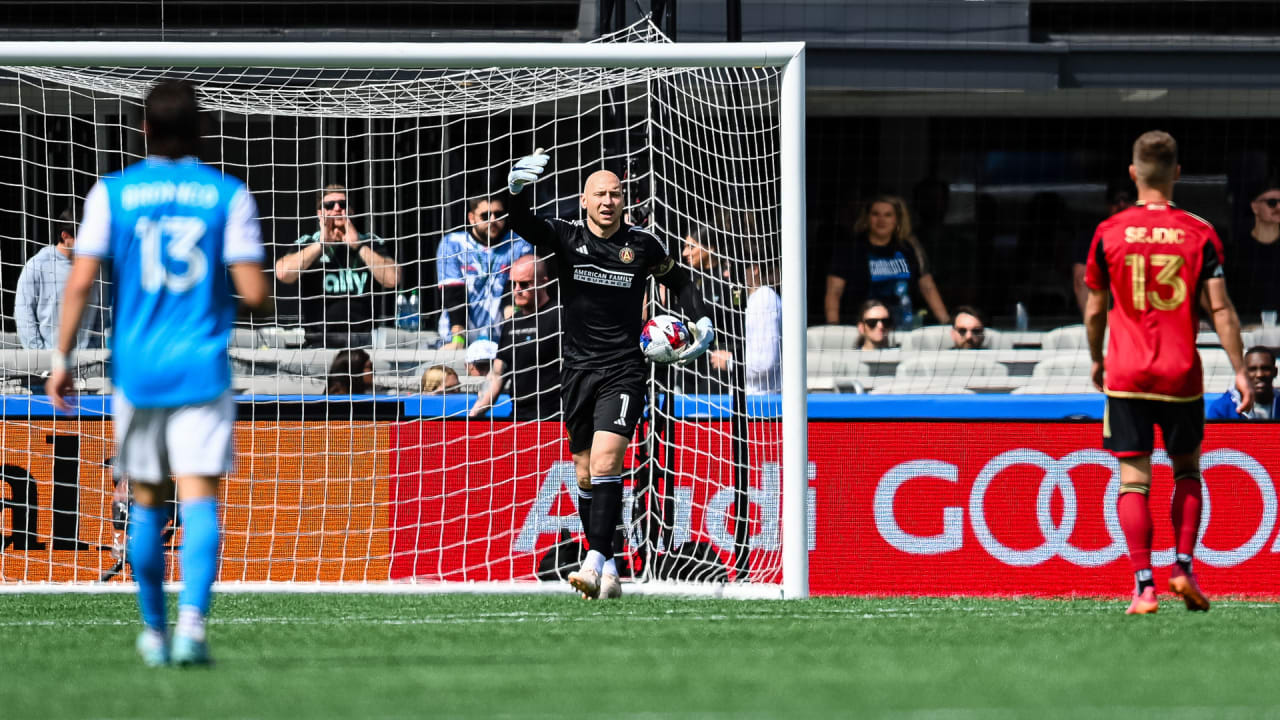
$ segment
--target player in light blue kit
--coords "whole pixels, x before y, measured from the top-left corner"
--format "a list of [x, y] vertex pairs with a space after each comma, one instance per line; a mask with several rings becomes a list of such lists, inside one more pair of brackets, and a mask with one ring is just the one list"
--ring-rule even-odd
[[[216, 497], [218, 478], [232, 468], [232, 435], [235, 416], [227, 345], [237, 305], [231, 286], [253, 310], [267, 311], [271, 304], [262, 264], [264, 255], [255, 204], [244, 183], [198, 161], [200, 118], [194, 86], [184, 81], [163, 81], [153, 88], [145, 101], [144, 129], [150, 154], [146, 159], [100, 180], [89, 192], [73, 265], [67, 286], [52, 372], [46, 386], [52, 404], [66, 411], [73, 384], [66, 368], [92, 283], [102, 262], [110, 259], [114, 294], [114, 329], [111, 370], [115, 391], [113, 402], [118, 459], [115, 467], [133, 482], [134, 504], [130, 513], [128, 555], [138, 586], [138, 600], [144, 627], [136, 646], [146, 665], [210, 663], [205, 626], [217, 569], [219, 537]], [[167, 642], [162, 530], [168, 518], [164, 506], [171, 475], [177, 488], [184, 531], [181, 562], [184, 587], [179, 598], [179, 617], [171, 648]]]

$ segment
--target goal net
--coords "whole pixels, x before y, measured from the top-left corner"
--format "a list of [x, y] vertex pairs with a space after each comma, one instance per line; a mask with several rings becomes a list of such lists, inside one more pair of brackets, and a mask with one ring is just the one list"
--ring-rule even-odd
[[[203, 159], [246, 182], [257, 201], [274, 280], [277, 316], [238, 318], [230, 348], [239, 412], [236, 467], [222, 485], [222, 583], [420, 584], [425, 587], [556, 580], [575, 568], [584, 549], [576, 505], [576, 481], [559, 414], [559, 336], [527, 318], [559, 313], [557, 278], [535, 278], [537, 293], [513, 293], [511, 261], [528, 250], [503, 227], [501, 202], [511, 161], [542, 146], [552, 157], [548, 171], [531, 190], [538, 215], [578, 220], [585, 177], [604, 168], [623, 178], [629, 221], [650, 229], [691, 272], [709, 303], [719, 339], [713, 353], [687, 368], [653, 367], [649, 403], [626, 459], [624, 512], [614, 546], [637, 590], [671, 580], [776, 591], [782, 580], [781, 308], [782, 194], [780, 66], [751, 62], [665, 67], [631, 61], [574, 67], [413, 68], [230, 66], [202, 60], [168, 67], [10, 66], [0, 71], [0, 187], [9, 220], [2, 229], [6, 332], [2, 357], [4, 414], [0, 576], [8, 583], [126, 582], [129, 568], [119, 562], [123, 524], [111, 507], [125, 495], [112, 476], [109, 278], [104, 278], [76, 360], [78, 410], [56, 417], [42, 396], [49, 351], [28, 348], [18, 277], [26, 272], [55, 287], [57, 258], [43, 258], [96, 179], [146, 156], [140, 104], [154, 81], [177, 77], [193, 80], [208, 118]], [[598, 41], [621, 48], [669, 42], [647, 20]], [[679, 313], [661, 287], [649, 287], [646, 313]], [[489, 408], [476, 405], [491, 386], [500, 389]], [[508, 370], [493, 386], [495, 355]], [[182, 527], [176, 522], [170, 543], [181, 545]], [[798, 237], [787, 250], [804, 256]]]

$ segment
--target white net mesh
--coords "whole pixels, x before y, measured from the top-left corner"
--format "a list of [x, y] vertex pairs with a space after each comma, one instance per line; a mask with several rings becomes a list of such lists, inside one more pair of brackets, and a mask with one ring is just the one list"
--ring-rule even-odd
[[[6, 312], [15, 307], [14, 280], [55, 230], [58, 213], [76, 207], [96, 178], [144, 157], [140, 102], [157, 78], [185, 77], [195, 82], [209, 119], [204, 159], [247, 182], [256, 199], [275, 269], [276, 318], [241, 318], [232, 337], [233, 388], [240, 396], [236, 468], [223, 485], [223, 581], [337, 582], [534, 580], [562, 576], [576, 564], [582, 547], [573, 491], [576, 482], [558, 412], [557, 364], [560, 337], [503, 335], [503, 308], [514, 303], [507, 275], [512, 254], [470, 253], [486, 219], [468, 211], [467, 199], [500, 197], [511, 161], [537, 147], [548, 148], [552, 165], [533, 190], [539, 216], [579, 217], [578, 196], [588, 174], [606, 167], [623, 177], [632, 220], [651, 228], [689, 266], [710, 306], [721, 338], [714, 355], [687, 369], [655, 367], [649, 408], [627, 459], [624, 523], [616, 542], [634, 578], [777, 583], [780, 579], [779, 285], [779, 70], [767, 68], [396, 69], [13, 67], [0, 69], [0, 189], [9, 220], [1, 231]], [[77, 357], [80, 412], [55, 420], [39, 396], [49, 356], [7, 333], [0, 368], [4, 378], [3, 581], [94, 581], [118, 562], [109, 551], [121, 534], [111, 523], [113, 445], [106, 358], [111, 319], [104, 311]], [[337, 241], [307, 265], [296, 254], [322, 239], [322, 199], [345, 198], [348, 220], [379, 259], [345, 253]], [[525, 366], [510, 369], [491, 408], [471, 413], [490, 382], [488, 339]], [[602, 42], [666, 42], [651, 24], [640, 23]], [[467, 290], [466, 307], [446, 306], [455, 270]], [[649, 312], [667, 311], [672, 300], [654, 286]], [[558, 312], [553, 278], [540, 314]], [[488, 324], [476, 310], [488, 302], [498, 313]], [[550, 411], [535, 402], [544, 392], [554, 399]]]

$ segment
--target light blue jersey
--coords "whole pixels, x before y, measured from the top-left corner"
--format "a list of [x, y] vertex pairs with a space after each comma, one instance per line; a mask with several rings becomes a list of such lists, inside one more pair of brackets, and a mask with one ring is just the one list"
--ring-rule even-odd
[[480, 243], [466, 230], [448, 233], [440, 242], [437, 252], [437, 272], [440, 285], [465, 284], [467, 301], [467, 320], [449, 318], [448, 310], [442, 313], [439, 325], [440, 336], [448, 340], [452, 324], [461, 325], [470, 331], [469, 340], [482, 339], [497, 340], [501, 321], [501, 301], [507, 285], [511, 264], [517, 258], [533, 252], [532, 245], [510, 231], [499, 241], [490, 246]]
[[115, 324], [112, 340], [112, 380], [117, 389], [137, 408], [166, 408], [207, 402], [222, 395], [230, 387], [230, 368], [227, 346], [236, 306], [226, 266], [238, 262], [263, 262], [264, 256], [255, 204], [244, 183], [190, 157], [178, 160], [150, 157], [98, 182], [86, 197], [84, 221], [77, 239], [76, 253], [112, 261]]

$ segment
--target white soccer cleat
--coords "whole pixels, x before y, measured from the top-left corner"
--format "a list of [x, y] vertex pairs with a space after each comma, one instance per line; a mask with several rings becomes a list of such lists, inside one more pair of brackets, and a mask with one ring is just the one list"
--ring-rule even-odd
[[600, 580], [599, 586], [600, 596], [606, 599], [618, 599], [622, 597], [622, 588], [619, 577], [615, 574], [604, 574]]
[[582, 569], [568, 574], [568, 582], [583, 595], [584, 599], [594, 599], [598, 598], [600, 591], [600, 572], [589, 569]]

